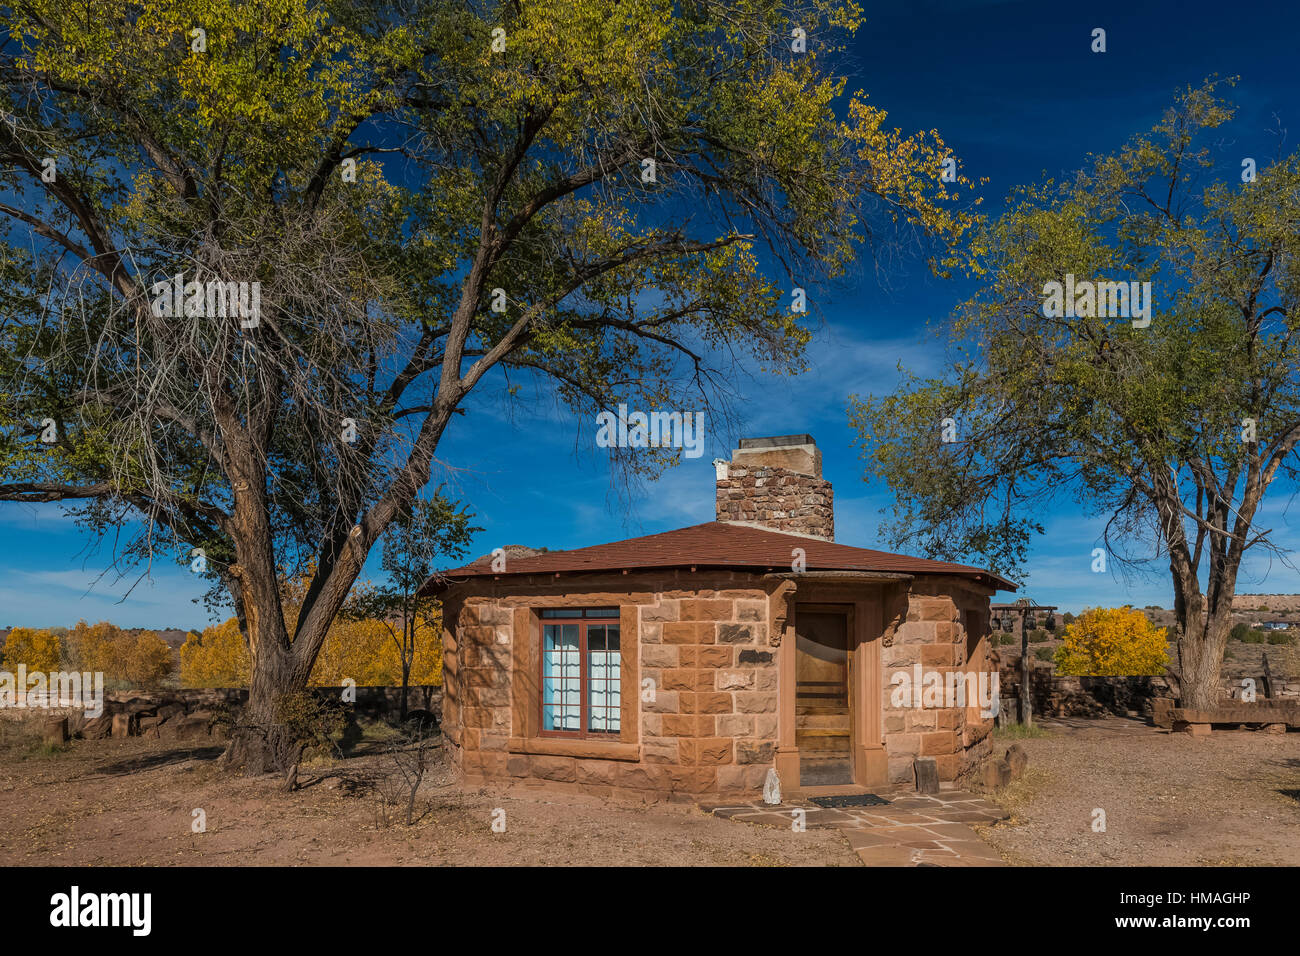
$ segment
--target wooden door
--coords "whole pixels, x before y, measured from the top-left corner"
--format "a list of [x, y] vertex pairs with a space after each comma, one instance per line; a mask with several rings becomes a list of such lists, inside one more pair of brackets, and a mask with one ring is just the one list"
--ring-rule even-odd
[[853, 783], [852, 758], [852, 630], [850, 609], [831, 605], [801, 605], [796, 610], [795, 699], [795, 731], [800, 763], [800, 786], [847, 784]]

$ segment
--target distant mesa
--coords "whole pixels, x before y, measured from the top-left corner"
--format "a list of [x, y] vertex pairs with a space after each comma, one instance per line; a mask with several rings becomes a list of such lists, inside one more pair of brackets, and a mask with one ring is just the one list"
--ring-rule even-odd
[[1270, 611], [1300, 611], [1300, 594], [1236, 594], [1233, 600], [1232, 606], [1234, 611], [1253, 611], [1266, 609]]

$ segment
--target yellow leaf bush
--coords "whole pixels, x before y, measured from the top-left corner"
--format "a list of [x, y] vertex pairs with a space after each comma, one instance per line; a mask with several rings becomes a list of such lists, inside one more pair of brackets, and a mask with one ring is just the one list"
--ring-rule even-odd
[[25, 665], [29, 672], [53, 672], [61, 669], [62, 655], [62, 643], [58, 634], [50, 629], [20, 628], [11, 629], [4, 646], [3, 668], [15, 673], [20, 665]]
[[[401, 662], [397, 643], [385, 621], [370, 619], [356, 621], [339, 618], [330, 630], [312, 671], [311, 686], [339, 687], [345, 679], [351, 679], [359, 686], [399, 686], [401, 682]], [[250, 668], [249, 653], [235, 617], [217, 625], [208, 627], [200, 634], [192, 634], [181, 649], [181, 683], [183, 687], [248, 687]], [[433, 614], [422, 620], [416, 634], [415, 654], [409, 681], [410, 685], [440, 685], [442, 680], [441, 620], [439, 615]], [[400, 634], [400, 624], [393, 624]]]
[[218, 625], [210, 626], [200, 633], [192, 632], [180, 650], [182, 686], [204, 688], [247, 687], [250, 677], [249, 654], [236, 617], [232, 617]]
[[4, 655], [4, 667], [12, 672], [22, 663], [31, 671], [54, 672], [64, 670], [103, 672], [106, 681], [127, 683], [138, 686], [151, 687], [158, 685], [171, 672], [173, 661], [171, 649], [154, 631], [129, 632], [106, 621], [92, 625], [82, 620], [64, 637], [59, 630], [16, 628], [8, 635]]
[[1142, 612], [1129, 606], [1119, 608], [1087, 610], [1065, 628], [1061, 645], [1055, 655], [1056, 672], [1061, 675], [1102, 676], [1162, 675], [1168, 663], [1166, 628], [1156, 628]]
[[72, 668], [81, 671], [103, 672], [106, 680], [124, 682], [140, 686], [156, 686], [172, 671], [171, 648], [154, 631], [143, 631], [133, 634], [104, 620], [90, 626], [83, 619], [72, 629], [66, 640], [65, 659]]

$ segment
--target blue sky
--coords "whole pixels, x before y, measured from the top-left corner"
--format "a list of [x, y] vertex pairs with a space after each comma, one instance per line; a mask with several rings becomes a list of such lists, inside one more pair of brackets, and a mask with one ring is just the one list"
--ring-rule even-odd
[[[1240, 110], [1221, 142], [1224, 175], [1234, 175], [1243, 156], [1267, 159], [1295, 149], [1300, 132], [1300, 82], [1293, 71], [1300, 16], [1289, 4], [1141, 3], [920, 2], [864, 5], [867, 20], [852, 45], [850, 87], [862, 87], [902, 130], [938, 129], [972, 176], [987, 176], [985, 210], [996, 213], [1011, 186], [1067, 173], [1083, 165], [1087, 152], [1109, 151], [1158, 120], [1175, 91], [1215, 73], [1242, 77], [1232, 95]], [[823, 323], [810, 349], [812, 371], [794, 381], [759, 378], [740, 382], [742, 426], [729, 434], [710, 429], [705, 454], [672, 470], [626, 505], [613, 493], [608, 466], [590, 449], [591, 423], [582, 428], [556, 404], [540, 396], [509, 408], [495, 395], [483, 396], [453, 423], [438, 454], [450, 489], [469, 501], [483, 530], [473, 544], [474, 555], [508, 543], [566, 549], [713, 520], [713, 457], [725, 456], [739, 436], [810, 432], [822, 450], [825, 475], [835, 486], [838, 541], [881, 548], [879, 511], [891, 504], [886, 489], [865, 483], [845, 414], [848, 395], [886, 392], [898, 378], [897, 364], [920, 373], [935, 370], [942, 351], [929, 330], [973, 291], [970, 285], [933, 279], [918, 260], [891, 263], [883, 285], [869, 261], [816, 305]], [[104, 572], [109, 548], [95, 552], [56, 507], [0, 504], [0, 625], [71, 625], [80, 617], [146, 627], [202, 627], [210, 621], [196, 599], [203, 590], [196, 578], [164, 558], [124, 601], [129, 583]], [[1069, 609], [1122, 603], [1170, 605], [1167, 571], [1156, 564], [1150, 578], [1135, 580], [1089, 571], [1104, 522], [1082, 516], [1073, 500], [1063, 497], [1041, 517], [1049, 532], [1034, 548], [1024, 595]], [[1300, 591], [1300, 576], [1277, 562], [1249, 561], [1238, 586], [1241, 591]], [[1300, 522], [1276, 494], [1262, 516], [1282, 547], [1294, 547]], [[1107, 30], [1107, 53], [1089, 52], [1094, 27]], [[1270, 131], [1296, 129], [1282, 140]]]

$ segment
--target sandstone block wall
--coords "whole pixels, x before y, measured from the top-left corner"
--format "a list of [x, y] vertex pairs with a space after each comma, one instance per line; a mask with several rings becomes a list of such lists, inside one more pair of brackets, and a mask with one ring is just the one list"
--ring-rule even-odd
[[[444, 606], [443, 664], [444, 674], [443, 730], [453, 757], [464, 763], [466, 750], [472, 763], [481, 753], [504, 754], [510, 729], [510, 663], [513, 628], [509, 607], [489, 600], [477, 599], [468, 604]], [[455, 620], [455, 627], [447, 627], [447, 620]]]
[[[984, 662], [967, 660], [967, 648], [970, 640], [988, 632], [988, 592], [947, 579], [919, 579], [885, 611], [886, 628], [882, 641], [882, 698], [884, 743], [888, 754], [889, 782], [905, 784], [913, 780], [913, 762], [918, 756], [934, 757], [941, 780], [957, 780], [973, 769], [990, 749], [993, 720], [980, 718], [977, 705], [962, 707], [935, 707], [895, 706], [896, 674], [903, 673], [912, 678], [919, 663], [923, 674], [933, 672], [944, 677], [982, 667]], [[972, 625], [978, 633], [972, 635], [967, 632]]]
[[[654, 797], [759, 789], [774, 760], [777, 734], [777, 667], [774, 648], [768, 647], [768, 593], [760, 587], [736, 587], [741, 575], [721, 574], [713, 587], [685, 589], [675, 575], [637, 584], [653, 588], [642, 592], [602, 591], [586, 584], [584, 594], [474, 596], [447, 610], [444, 620], [456, 622], [444, 631], [445, 727], [452, 755], [468, 779], [535, 781], [597, 793], [632, 791]], [[519, 740], [519, 712], [512, 709], [512, 651], [530, 638], [529, 630], [537, 624], [529, 609], [560, 604], [567, 606], [619, 606], [623, 611], [620, 640], [636, 654], [636, 681], [630, 684], [624, 675], [623, 696], [635, 698], [635, 727], [625, 717], [618, 743], [634, 755], [604, 753], [606, 741], [566, 741], [554, 747], [571, 753], [520, 753], [510, 742]], [[535, 688], [526, 707], [537, 706]], [[542, 738], [541, 747], [558, 738]]]
[[708, 596], [679, 591], [664, 592], [656, 604], [640, 607], [641, 680], [650, 679], [658, 689], [654, 702], [646, 703], [642, 718], [644, 759], [655, 764], [679, 765], [702, 792], [759, 789], [775, 758], [778, 701], [777, 668], [774, 649], [768, 646], [766, 591], [756, 590], [705, 592]]
[[[730, 792], [756, 794], [776, 759], [779, 720], [778, 647], [771, 634], [775, 589], [749, 574], [666, 572], [656, 575], [609, 576], [579, 584], [544, 578], [526, 583], [499, 582], [486, 587], [489, 593], [449, 594], [445, 603], [443, 727], [452, 757], [468, 781], [520, 782], [598, 794], [638, 794], [648, 799]], [[987, 634], [988, 591], [945, 579], [916, 579], [909, 588], [890, 589], [880, 638], [882, 730], [890, 783], [911, 784], [917, 756], [935, 756], [942, 780], [959, 780], [990, 749], [992, 721], [979, 718], [978, 707], [896, 707], [892, 705], [893, 676], [900, 671], [962, 672], [980, 663], [968, 661], [969, 628]], [[624, 715], [618, 741], [523, 737], [527, 709], [537, 707], [538, 683], [526, 647], [537, 625], [537, 607], [621, 607]], [[513, 700], [519, 686], [527, 688], [525, 701]], [[525, 660], [522, 685], [515, 661]], [[654, 690], [642, 700], [642, 685]]]

